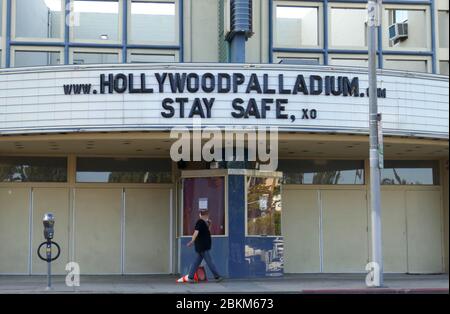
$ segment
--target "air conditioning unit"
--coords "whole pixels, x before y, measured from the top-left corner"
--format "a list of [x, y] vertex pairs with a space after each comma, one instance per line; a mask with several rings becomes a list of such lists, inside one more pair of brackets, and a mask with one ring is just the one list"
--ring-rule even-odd
[[406, 23], [395, 23], [389, 26], [389, 39], [395, 43], [404, 40], [408, 38], [408, 24]]

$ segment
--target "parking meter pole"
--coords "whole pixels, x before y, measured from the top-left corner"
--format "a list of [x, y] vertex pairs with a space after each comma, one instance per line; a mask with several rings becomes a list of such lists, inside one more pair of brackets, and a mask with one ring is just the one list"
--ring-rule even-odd
[[[59, 257], [61, 251], [60, 247], [57, 243], [52, 241], [54, 234], [54, 226], [55, 220], [53, 214], [49, 213], [46, 213], [43, 218], [44, 232], [44, 237], [46, 241], [40, 244], [37, 250], [38, 257], [42, 260], [47, 262], [47, 286], [46, 290], [52, 289], [51, 270], [51, 262], [55, 260]], [[52, 245], [56, 246], [56, 255], [52, 258]], [[45, 252], [45, 258], [41, 253], [41, 248], [45, 246], [46, 251]]]
[[50, 290], [51, 288], [51, 259], [52, 261], [51, 252], [51, 246], [52, 244], [50, 239], [48, 239], [47, 242], [46, 249], [47, 267], [47, 290]]

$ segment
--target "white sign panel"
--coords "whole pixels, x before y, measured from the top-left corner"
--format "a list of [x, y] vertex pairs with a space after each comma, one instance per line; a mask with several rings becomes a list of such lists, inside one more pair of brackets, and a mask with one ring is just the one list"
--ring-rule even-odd
[[[203, 126], [277, 126], [282, 131], [357, 133], [368, 134], [368, 75], [364, 69], [319, 66], [267, 65], [251, 66], [246, 65], [194, 64], [169, 65], [70, 66], [0, 71], [0, 134], [43, 132], [122, 131], [139, 130], [168, 130], [175, 126], [192, 126], [193, 118], [200, 118]], [[383, 115], [384, 135], [406, 135], [448, 138], [448, 78], [432, 75], [408, 74], [403, 72], [383, 71], [378, 77], [379, 110]]]
[[207, 210], [208, 210], [208, 198], [199, 198], [199, 209], [200, 211]]

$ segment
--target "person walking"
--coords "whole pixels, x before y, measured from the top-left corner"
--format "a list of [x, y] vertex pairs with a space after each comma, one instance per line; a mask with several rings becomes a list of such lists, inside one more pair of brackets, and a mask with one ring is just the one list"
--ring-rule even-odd
[[191, 240], [187, 244], [188, 248], [195, 244], [196, 255], [195, 259], [191, 265], [187, 280], [190, 282], [195, 282], [194, 277], [195, 273], [203, 260], [205, 261], [213, 275], [216, 281], [219, 282], [223, 280], [223, 278], [218, 272], [214, 264], [210, 255], [211, 245], [211, 232], [210, 234], [211, 221], [209, 218], [209, 212], [206, 210], [204, 210], [199, 212], [199, 218], [196, 223], [194, 232]]

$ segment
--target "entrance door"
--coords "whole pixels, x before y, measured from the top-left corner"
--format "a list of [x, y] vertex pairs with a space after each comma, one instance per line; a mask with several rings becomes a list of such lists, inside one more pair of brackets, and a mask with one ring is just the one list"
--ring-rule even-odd
[[170, 214], [171, 210], [170, 205], [171, 191], [170, 187], [151, 187], [147, 188], [81, 188], [75, 190], [74, 211], [74, 233], [75, 245], [74, 260], [80, 264], [80, 270], [82, 274], [166, 274], [171, 272], [170, 255], [171, 250], [170, 235]]
[[198, 177], [196, 178], [187, 178], [183, 179], [183, 236], [190, 236], [194, 231], [195, 222], [197, 221], [201, 210], [208, 210], [210, 218], [213, 223], [211, 226], [211, 235], [225, 235], [225, 177]]

